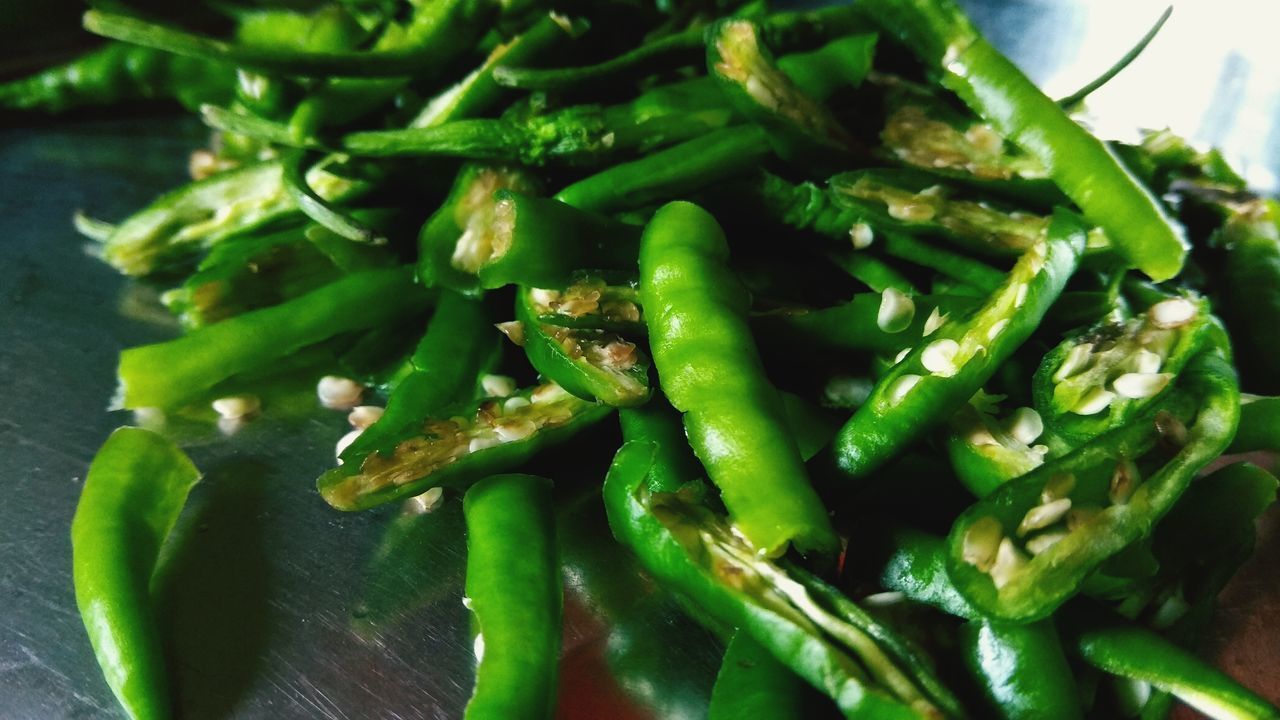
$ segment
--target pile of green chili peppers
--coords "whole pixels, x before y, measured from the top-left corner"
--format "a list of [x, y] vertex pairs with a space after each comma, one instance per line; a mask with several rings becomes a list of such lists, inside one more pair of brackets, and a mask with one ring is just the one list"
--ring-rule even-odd
[[[1280, 451], [1280, 400], [1272, 365], [1280, 316], [1280, 204], [1253, 193], [1220, 156], [1163, 131], [1130, 145], [1096, 139], [1069, 112], [1142, 50], [1154, 31], [1104, 76], [1061, 103], [1047, 97], [983, 38], [951, 0], [868, 0], [811, 11], [777, 11], [764, 0], [545, 3], [540, 0], [313, 0], [285, 5], [217, 3], [160, 17], [119, 4], [85, 14], [84, 26], [108, 41], [79, 60], [0, 86], [0, 107], [13, 112], [76, 112], [122, 102], [176, 102], [198, 112], [213, 134], [189, 159], [192, 180], [123, 220], [76, 219], [113, 268], [170, 287], [161, 297], [185, 330], [180, 338], [123, 351], [114, 406], [151, 418], [150, 429], [119, 429], [92, 463], [72, 528], [76, 598], [106, 679], [130, 718], [171, 718], [175, 707], [150, 581], [198, 473], [156, 417], [271, 423], [276, 408], [256, 390], [283, 377], [318, 382], [324, 404], [355, 408], [335, 466], [317, 479], [319, 498], [341, 512], [397, 503], [418, 512], [460, 502], [466, 529], [466, 601], [477, 633], [475, 687], [466, 718], [550, 718], [556, 713], [565, 567], [582, 559], [562, 545], [564, 497], [604, 508], [611, 533], [644, 573], [727, 646], [710, 702], [710, 718], [1163, 718], [1178, 701], [1214, 718], [1280, 718], [1276, 706], [1195, 655], [1219, 592], [1252, 549], [1254, 520], [1276, 499], [1276, 477], [1232, 454]], [[579, 438], [612, 438], [620, 448], [609, 467], [577, 464], [550, 479], [521, 473], [535, 457], [573, 457]], [[413, 562], [382, 553], [378, 568]]]

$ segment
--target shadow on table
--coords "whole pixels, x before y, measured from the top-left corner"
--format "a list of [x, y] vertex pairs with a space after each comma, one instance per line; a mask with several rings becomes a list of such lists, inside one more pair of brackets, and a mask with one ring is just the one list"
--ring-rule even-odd
[[262, 510], [269, 473], [267, 464], [253, 459], [237, 459], [214, 468], [193, 492], [186, 511], [170, 539], [172, 543], [152, 583], [167, 643], [172, 687], [182, 718], [225, 718], [249, 690], [263, 662], [270, 631], [268, 620], [268, 564], [264, 544], [265, 515]]

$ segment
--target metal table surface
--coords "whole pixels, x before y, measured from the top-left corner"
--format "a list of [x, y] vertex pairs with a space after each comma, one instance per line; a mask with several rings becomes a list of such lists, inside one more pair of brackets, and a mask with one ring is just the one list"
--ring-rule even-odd
[[[467, 614], [461, 603], [462, 529], [456, 502], [424, 523], [388, 510], [356, 514], [334, 513], [314, 493], [313, 478], [332, 463], [332, 445], [346, 425], [342, 414], [291, 408], [247, 425], [228, 439], [210, 424], [188, 423], [175, 427], [206, 479], [194, 490], [171, 547], [161, 592], [183, 718], [440, 718], [457, 716], [471, 689], [472, 667]], [[133, 419], [126, 413], [105, 413], [120, 348], [170, 337], [175, 328], [156, 304], [155, 289], [129, 283], [89, 255], [68, 221], [76, 208], [116, 219], [184, 179], [185, 158], [205, 132], [191, 119], [143, 118], [48, 123], [0, 130], [0, 377], [7, 402], [0, 404], [0, 465], [8, 498], [0, 506], [0, 719], [121, 717], [95, 663], [71, 594], [68, 528], [88, 460], [110, 430]], [[609, 540], [597, 504], [571, 497], [603, 473], [611, 444], [602, 436], [598, 452], [576, 466], [564, 491], [567, 513], [566, 626], [561, 717], [697, 717], [702, 714], [720, 654], [718, 643], [646, 584]], [[1208, 41], [1196, 24], [1210, 4], [1193, 2], [1149, 53], [1158, 61], [1181, 50], [1179, 93], [1150, 84], [1163, 67], [1140, 62], [1122, 82], [1147, 83], [1143, 103], [1133, 104], [1133, 88], [1119, 83], [1096, 101], [1095, 109], [1148, 125], [1168, 116], [1186, 121], [1174, 128], [1219, 143], [1248, 160], [1252, 178], [1272, 186], [1279, 156], [1275, 118], [1278, 82], [1266, 48], [1239, 51], [1237, 40]], [[1106, 65], [1154, 15], [1129, 8], [1120, 24], [1099, 2], [969, 2], [978, 21], [1042, 83], [1063, 92]], [[1258, 554], [1225, 592], [1209, 651], [1220, 665], [1280, 701], [1277, 612], [1280, 518], [1273, 509], [1261, 526]], [[1219, 12], [1257, 8], [1256, 2], [1218, 2]]]

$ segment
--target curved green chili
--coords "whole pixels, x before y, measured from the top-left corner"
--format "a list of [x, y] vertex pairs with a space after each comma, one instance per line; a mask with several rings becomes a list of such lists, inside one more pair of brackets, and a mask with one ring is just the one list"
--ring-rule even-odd
[[942, 687], [924, 661], [896, 635], [834, 589], [797, 569], [785, 569], [762, 557], [717, 516], [690, 500], [691, 491], [651, 492], [646, 485], [657, 447], [651, 443], [627, 442], [615, 458], [605, 482], [604, 497], [610, 525], [618, 540], [632, 549], [648, 572], [684, 595], [717, 620], [739, 627], [790, 669], [836, 702], [846, 717], [909, 718], [963, 717], [958, 702]]
[[58, 113], [77, 108], [106, 105], [132, 99], [174, 98], [189, 110], [195, 110], [205, 103], [226, 103], [232, 98], [236, 81], [234, 68], [221, 62], [185, 57], [125, 43], [111, 42], [66, 64], [49, 68], [30, 76], [0, 84], [0, 108]]
[[727, 268], [728, 245], [715, 219], [694, 204], [675, 202], [662, 207], [645, 229], [640, 251], [641, 293], [653, 356], [666, 395], [684, 414], [690, 441], [722, 495], [735, 527], [761, 552], [776, 556], [792, 541], [803, 551], [832, 552], [836, 542], [826, 512], [809, 482], [793, 439], [787, 433], [778, 392], [767, 380], [745, 318], [747, 301], [745, 290]]
[[499, 357], [501, 338], [493, 329], [489, 314], [480, 302], [447, 290], [441, 292], [435, 311], [411, 358], [411, 372], [399, 382], [389, 396], [383, 415], [340, 454], [343, 463], [358, 468], [371, 453], [392, 453], [399, 443], [418, 434], [423, 422], [473, 398], [480, 375], [490, 370]]
[[[980, 611], [993, 618], [1022, 622], [1043, 618], [1081, 589], [1083, 581], [1104, 561], [1149, 532], [1179, 498], [1197, 472], [1226, 448], [1235, 432], [1239, 415], [1239, 395], [1233, 368], [1224, 358], [1225, 350], [1213, 346], [1200, 353], [1185, 370], [1177, 388], [1141, 420], [1105, 433], [1072, 453], [1005, 484], [957, 518], [949, 536], [948, 571], [960, 591]], [[1153, 466], [1145, 459], [1161, 441], [1177, 449], [1171, 460]]]
[[71, 526], [72, 566], [77, 604], [106, 681], [129, 716], [141, 720], [157, 720], [172, 716], [162, 644], [148, 587], [162, 546], [177, 520], [189, 492], [200, 474], [178, 447], [157, 434], [138, 428], [124, 427], [113, 432], [93, 460], [86, 477]]
[[464, 501], [467, 536], [466, 598], [475, 621], [477, 666], [475, 688], [463, 714], [469, 720], [549, 720], [554, 713], [561, 634], [562, 589], [551, 481], [528, 475], [497, 475], [481, 481], [467, 491]]
[[362, 510], [422, 493], [433, 487], [465, 488], [488, 475], [517, 468], [546, 448], [565, 442], [613, 412], [611, 407], [581, 400], [553, 383], [528, 388], [502, 398], [489, 398], [468, 406], [454, 407], [452, 415], [442, 414], [426, 418], [413, 434], [400, 440], [389, 452], [372, 452], [360, 463], [343, 464], [321, 475], [316, 484], [323, 499], [339, 510]]
[[941, 82], [1004, 135], [1041, 162], [1063, 192], [1079, 205], [1087, 218], [1104, 228], [1122, 257], [1156, 281], [1167, 280], [1181, 271], [1188, 243], [1163, 210], [1156, 198], [1123, 166], [1107, 146], [1074, 121], [981, 36], [952, 0], [871, 0], [859, 7], [941, 73]]
[[1031, 335], [1074, 271], [1085, 243], [1082, 223], [1066, 212], [1055, 213], [1046, 242], [1028, 251], [1013, 269], [1005, 283], [970, 317], [944, 322], [878, 381], [867, 403], [861, 406], [835, 439], [835, 460], [843, 472], [856, 478], [867, 475], [924, 434], [936, 422], [950, 417], [993, 375], [998, 367]]
[[611, 406], [628, 406], [642, 404], [650, 397], [648, 358], [636, 345], [615, 334], [600, 330], [570, 328], [544, 324], [538, 320], [538, 300], [544, 299], [546, 290], [522, 287], [517, 289], [516, 304], [516, 321], [521, 324], [524, 337], [523, 346], [531, 364], [544, 376], [580, 398], [597, 400]]
[[778, 661], [747, 633], [738, 630], [726, 648], [712, 693], [708, 710], [708, 720], [739, 720], [743, 718], [767, 718], [771, 720], [799, 720], [808, 716], [813, 709], [810, 699], [813, 693], [803, 680]]

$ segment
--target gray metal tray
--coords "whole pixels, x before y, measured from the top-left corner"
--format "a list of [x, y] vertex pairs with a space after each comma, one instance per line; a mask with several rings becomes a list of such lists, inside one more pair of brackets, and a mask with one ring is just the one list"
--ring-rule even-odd
[[[387, 510], [352, 515], [333, 512], [315, 495], [313, 478], [332, 463], [333, 441], [345, 431], [342, 414], [314, 410], [272, 413], [227, 438], [210, 425], [181, 425], [184, 443], [206, 474], [180, 524], [163, 597], [173, 642], [176, 692], [185, 718], [456, 718], [471, 689], [472, 662], [467, 613], [461, 604], [463, 532], [455, 503], [422, 523]], [[75, 209], [117, 219], [183, 179], [186, 154], [204, 140], [204, 130], [192, 120], [169, 117], [43, 123], [0, 131], [0, 383], [0, 459], [7, 495], [0, 510], [0, 719], [121, 717], [95, 663], [71, 595], [68, 529], [87, 463], [110, 429], [133, 421], [127, 413], [106, 413], [119, 349], [172, 336], [174, 327], [156, 305], [155, 289], [126, 282], [91, 256], [69, 226]], [[647, 584], [612, 542], [587, 488], [601, 477], [608, 454], [600, 453], [561, 476], [569, 542], [561, 718], [700, 717], [718, 664], [720, 645]], [[1135, 122], [1151, 124], [1166, 116], [1193, 120], [1178, 128], [1250, 157], [1253, 178], [1271, 184], [1276, 164], [1276, 79], [1265, 48], [1239, 49], [1195, 24], [1209, 4], [1193, 2], [1150, 52], [1157, 61], [1180, 49], [1185, 58], [1172, 70], [1144, 61], [1109, 94], [1144, 93]], [[1037, 79], [1064, 92], [1105, 66], [1159, 12], [1156, 3], [1134, 2], [1124, 13], [1103, 14], [1101, 2], [971, 2], [976, 17]], [[1225, 593], [1209, 649], [1217, 663], [1271, 697], [1280, 700], [1277, 618], [1280, 568], [1280, 515], [1272, 511], [1262, 524], [1258, 554]], [[1178, 86], [1141, 84], [1176, 73]], [[1264, 27], [1257, 2], [1239, 2]], [[1098, 110], [1117, 107], [1109, 95], [1098, 97]]]

